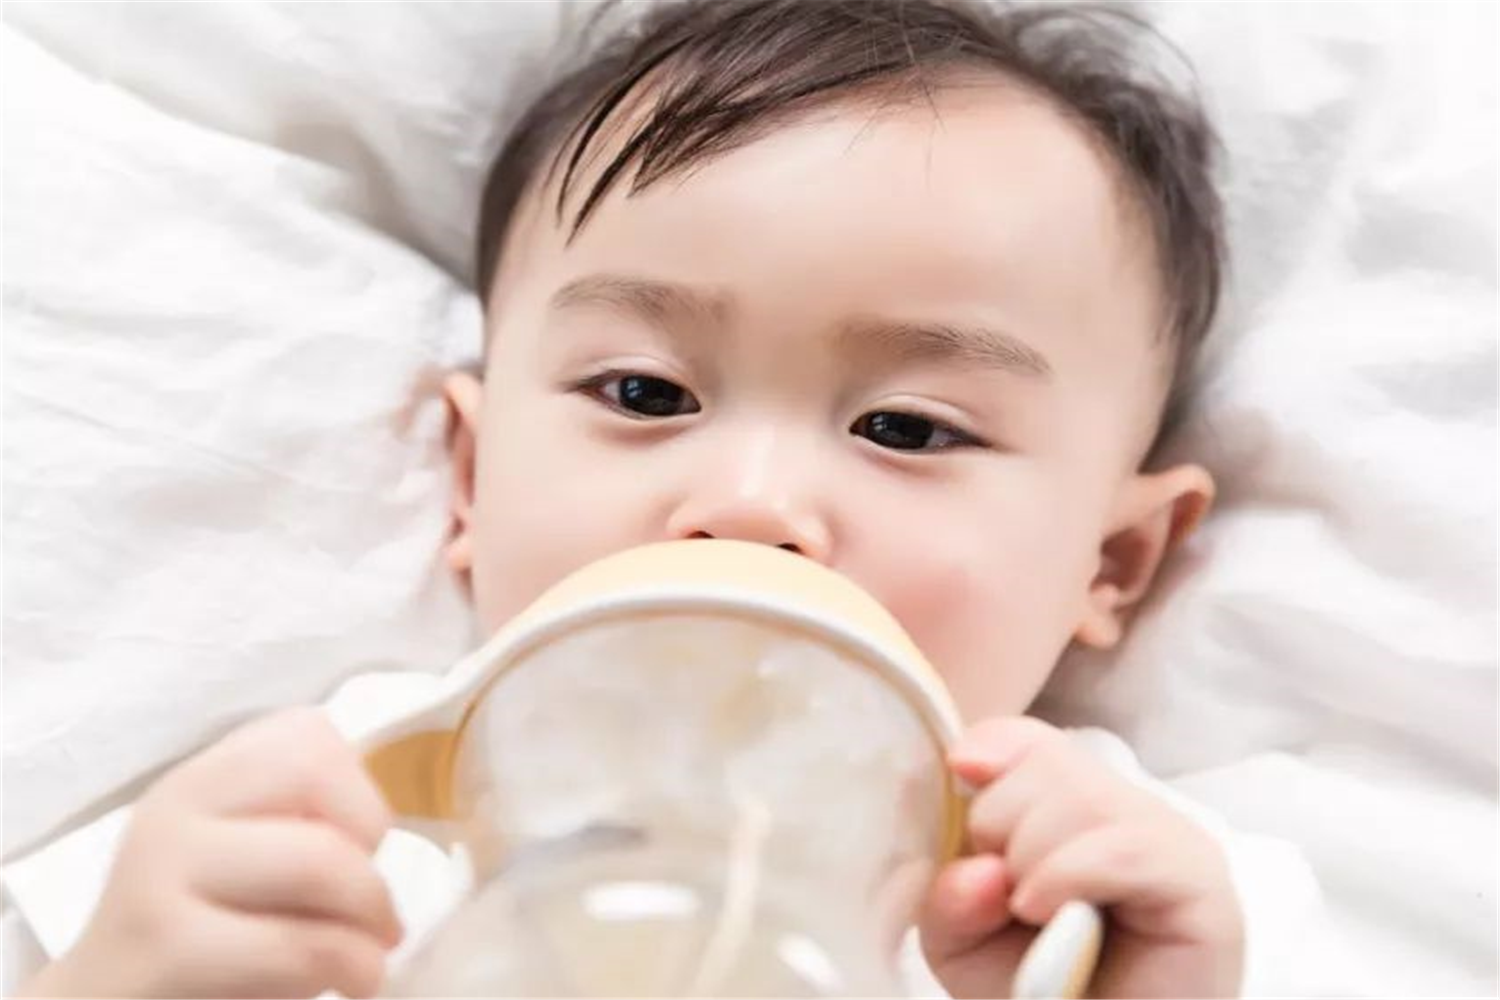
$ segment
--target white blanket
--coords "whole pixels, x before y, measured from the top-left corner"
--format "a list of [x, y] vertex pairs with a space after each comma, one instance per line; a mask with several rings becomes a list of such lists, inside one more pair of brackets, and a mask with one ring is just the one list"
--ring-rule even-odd
[[[436, 560], [447, 500], [437, 374], [475, 352], [479, 314], [463, 279], [479, 175], [524, 81], [538, 80], [563, 6], [432, 2], [417, 4], [6, 4], [4, 17], [5, 852], [11, 856], [123, 794], [141, 777], [265, 706], [320, 699], [338, 680], [365, 669], [444, 667], [471, 639], [465, 607]], [[1489, 4], [1257, 5], [1199, 3], [1146, 6], [1195, 64], [1228, 146], [1234, 278], [1200, 410], [1174, 447], [1208, 461], [1224, 487], [1221, 509], [1147, 611], [1122, 656], [1069, 662], [1045, 704], [1063, 722], [1099, 722], [1128, 736], [1148, 766], [1245, 827], [1293, 838], [1309, 854], [1370, 975], [1349, 992], [1493, 996], [1497, 989], [1496, 675], [1496, 12]]]

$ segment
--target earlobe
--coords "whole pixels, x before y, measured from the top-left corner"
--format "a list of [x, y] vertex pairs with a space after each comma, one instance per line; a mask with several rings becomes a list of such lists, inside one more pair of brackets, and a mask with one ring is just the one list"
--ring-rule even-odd
[[477, 439], [483, 392], [482, 384], [476, 376], [467, 372], [454, 372], [444, 380], [443, 390], [448, 409], [447, 444], [452, 471], [451, 520], [444, 555], [451, 569], [466, 578], [473, 565], [472, 523], [477, 455]]
[[1083, 616], [1075, 631], [1076, 641], [1101, 650], [1115, 647], [1123, 637], [1130, 615], [1148, 593], [1169, 553], [1189, 536], [1206, 515], [1215, 493], [1211, 475], [1199, 465], [1181, 465], [1157, 472], [1137, 474], [1123, 491], [1108, 533], [1100, 542], [1097, 576], [1090, 583]]
[[450, 569], [457, 574], [466, 574], [471, 571], [473, 563], [471, 537], [467, 528], [453, 528], [453, 533], [444, 546], [444, 557]]
[[1088, 607], [1083, 619], [1075, 630], [1075, 639], [1081, 644], [1098, 649], [1109, 649], [1117, 645], [1123, 634], [1122, 622], [1116, 611], [1119, 604], [1119, 590], [1111, 584], [1097, 583], [1090, 588], [1088, 596]]

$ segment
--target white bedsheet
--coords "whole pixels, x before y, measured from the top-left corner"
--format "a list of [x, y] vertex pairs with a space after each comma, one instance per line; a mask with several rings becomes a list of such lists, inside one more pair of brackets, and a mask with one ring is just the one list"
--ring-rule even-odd
[[[371, 668], [443, 668], [469, 640], [466, 610], [435, 556], [447, 497], [436, 376], [475, 351], [479, 316], [463, 280], [477, 179], [520, 79], [535, 80], [560, 9], [553, 5], [435, 2], [344, 7], [332, 4], [6, 4], [4, 32], [5, 392], [4, 849], [16, 853], [246, 714], [277, 703], [318, 700], [341, 678]], [[1413, 995], [1495, 995], [1497, 983], [1496, 644], [1496, 10], [1486, 4], [1263, 5], [1198, 3], [1146, 7], [1195, 63], [1227, 142], [1235, 281], [1198, 414], [1174, 446], [1209, 463], [1224, 489], [1220, 512], [1172, 572], [1121, 657], [1069, 662], [1046, 704], [1064, 722], [1098, 722], [1129, 737], [1148, 766], [1245, 827], [1292, 838], [1308, 853], [1369, 974], [1349, 991]]]

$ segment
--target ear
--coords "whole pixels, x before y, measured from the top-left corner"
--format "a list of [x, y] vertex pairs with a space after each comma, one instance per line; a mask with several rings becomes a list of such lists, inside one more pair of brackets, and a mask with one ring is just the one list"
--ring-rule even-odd
[[1199, 465], [1183, 464], [1162, 471], [1136, 474], [1123, 490], [1106, 537], [1101, 541], [1098, 573], [1090, 583], [1085, 613], [1074, 634], [1079, 643], [1101, 649], [1113, 648], [1123, 636], [1130, 614], [1147, 594], [1167, 554], [1194, 531], [1211, 506], [1215, 490], [1212, 476]]
[[451, 569], [466, 579], [472, 568], [473, 558], [472, 521], [475, 490], [478, 427], [482, 406], [483, 388], [478, 376], [468, 372], [454, 372], [444, 380], [443, 390], [448, 409], [447, 443], [453, 475], [451, 510], [452, 519], [444, 554]]

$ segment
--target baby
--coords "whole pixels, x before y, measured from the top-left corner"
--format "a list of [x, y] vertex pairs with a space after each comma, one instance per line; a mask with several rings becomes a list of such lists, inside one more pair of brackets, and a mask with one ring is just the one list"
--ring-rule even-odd
[[[1107, 996], [1230, 995], [1241, 989], [1245, 922], [1220, 841], [1166, 800], [1059, 730], [1024, 715], [1069, 646], [1113, 647], [1169, 554], [1207, 511], [1215, 487], [1202, 467], [1159, 463], [1156, 446], [1180, 410], [1191, 361], [1215, 313], [1222, 258], [1219, 205], [1210, 180], [1212, 135], [1197, 107], [1140, 75], [1120, 42], [1134, 27], [1122, 14], [953, 4], [932, 0], [755, 0], [660, 5], [534, 102], [493, 163], [479, 220], [477, 281], [488, 319], [484, 368], [448, 379], [454, 484], [448, 561], [470, 588], [481, 628], [491, 632], [565, 574], [608, 553], [661, 539], [730, 538], [777, 546], [845, 573], [893, 611], [947, 680], [970, 728], [950, 763], [977, 791], [969, 817], [969, 853], [939, 872], [919, 920], [924, 956], [952, 995], [1003, 996], [1034, 930], [1072, 897], [1105, 907], [1111, 936], [1093, 989]], [[390, 819], [353, 752], [317, 712], [302, 710], [259, 721], [169, 773], [138, 804], [102, 900], [80, 942], [29, 981], [32, 994], [309, 996], [327, 988], [362, 997], [380, 988], [385, 955], [402, 934], [370, 857]]]

